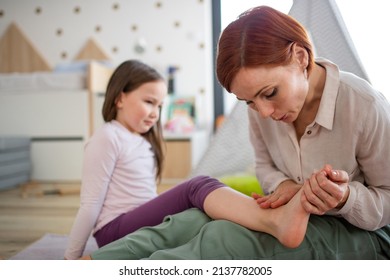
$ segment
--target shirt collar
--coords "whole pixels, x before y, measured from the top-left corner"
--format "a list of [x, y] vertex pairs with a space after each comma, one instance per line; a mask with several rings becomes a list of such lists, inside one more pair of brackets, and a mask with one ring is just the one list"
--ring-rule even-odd
[[315, 120], [315, 122], [329, 130], [332, 130], [333, 126], [334, 118], [335, 114], [336, 104], [340, 80], [339, 69], [337, 65], [323, 58], [316, 59], [316, 63], [326, 68], [326, 79], [324, 88], [320, 104]]

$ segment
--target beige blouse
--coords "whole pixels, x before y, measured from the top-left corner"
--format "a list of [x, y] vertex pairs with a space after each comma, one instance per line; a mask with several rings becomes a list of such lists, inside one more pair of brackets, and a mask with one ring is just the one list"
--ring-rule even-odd
[[352, 224], [361, 228], [369, 230], [374, 230], [390, 223], [390, 105], [384, 96], [373, 88], [369, 83], [350, 73], [340, 71], [336, 65], [324, 59], [318, 59], [317, 62], [326, 68], [326, 83], [318, 112], [313, 123], [308, 126], [299, 143], [293, 125], [274, 121], [270, 118], [262, 119], [256, 111], [248, 108], [250, 137], [255, 152], [256, 174], [265, 192], [270, 193], [282, 182], [290, 178], [301, 185], [315, 170], [319, 170], [326, 164], [330, 164], [335, 169], [345, 170], [350, 175], [350, 195], [345, 205], [339, 210], [331, 210], [328, 214], [342, 216]]

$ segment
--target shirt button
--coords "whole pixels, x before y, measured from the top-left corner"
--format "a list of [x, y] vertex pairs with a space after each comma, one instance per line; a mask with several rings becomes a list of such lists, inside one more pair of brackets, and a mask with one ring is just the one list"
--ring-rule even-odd
[[299, 177], [297, 177], [298, 182], [302, 181], [301, 180], [301, 178]]
[[309, 135], [313, 132], [310, 130], [306, 132], [308, 133], [307, 134]]

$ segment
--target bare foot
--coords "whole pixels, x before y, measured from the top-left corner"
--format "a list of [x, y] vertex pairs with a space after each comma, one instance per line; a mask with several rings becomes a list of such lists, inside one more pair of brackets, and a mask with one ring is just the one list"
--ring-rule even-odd
[[277, 208], [271, 209], [264, 209], [260, 207], [253, 198], [238, 192], [228, 187], [224, 187], [215, 190], [208, 195], [205, 200], [204, 205], [205, 212], [213, 219], [222, 219], [234, 222], [252, 230], [261, 232], [265, 232], [274, 236], [286, 247], [294, 248], [299, 246], [305, 237], [309, 215], [304, 209], [301, 204], [300, 198], [302, 190], [298, 191], [292, 199], [286, 204]]
[[90, 256], [88, 254], [87, 256], [83, 256], [80, 258], [78, 259], [81, 260], [92, 260]]
[[275, 209], [270, 210], [275, 212], [275, 222], [277, 223], [275, 226], [275, 232], [273, 235], [285, 246], [291, 248], [295, 248], [299, 246], [302, 242], [305, 236], [308, 222], [310, 214], [305, 211], [302, 206], [300, 199], [301, 191], [299, 191], [287, 204]]

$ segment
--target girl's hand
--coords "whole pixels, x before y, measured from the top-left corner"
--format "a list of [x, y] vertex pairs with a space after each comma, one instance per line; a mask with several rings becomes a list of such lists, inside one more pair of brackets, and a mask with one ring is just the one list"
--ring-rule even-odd
[[261, 196], [257, 194], [252, 194], [252, 196], [257, 202], [261, 208], [276, 208], [281, 206], [289, 202], [292, 197], [298, 192], [302, 185], [298, 185], [294, 182], [290, 180], [282, 182], [279, 186], [278, 186], [274, 192], [270, 194], [265, 196]]
[[301, 201], [303, 208], [308, 212], [312, 214], [322, 215], [331, 209], [340, 208], [344, 205], [348, 198], [349, 194], [349, 184], [348, 186], [349, 178], [348, 173], [343, 170], [333, 170], [330, 165], [326, 165], [323, 169], [318, 172], [312, 174], [312, 176], [304, 183]]

